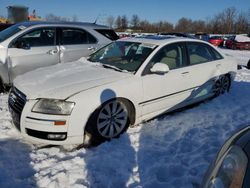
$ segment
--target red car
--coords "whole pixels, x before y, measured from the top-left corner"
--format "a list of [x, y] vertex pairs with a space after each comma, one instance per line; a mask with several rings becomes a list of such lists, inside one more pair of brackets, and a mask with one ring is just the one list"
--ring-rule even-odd
[[223, 38], [220, 36], [213, 36], [209, 38], [209, 42], [215, 46], [223, 46], [223, 42], [224, 42]]
[[230, 39], [226, 41], [226, 47], [232, 49], [249, 50], [250, 50], [250, 38], [246, 36], [240, 35], [235, 35], [237, 36], [233, 37]]

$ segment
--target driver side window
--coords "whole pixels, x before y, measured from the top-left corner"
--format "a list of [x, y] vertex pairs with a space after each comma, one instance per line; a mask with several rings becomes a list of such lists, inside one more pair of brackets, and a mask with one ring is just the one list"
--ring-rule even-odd
[[[184, 44], [180, 43], [173, 43], [175, 44], [170, 44], [165, 46], [158, 51], [157, 53], [152, 59], [149, 64], [146, 68], [146, 73], [150, 73], [150, 69], [154, 64], [158, 63], [162, 63], [168, 65], [169, 69], [171, 70], [179, 68], [187, 65], [187, 61], [185, 53], [185, 48]], [[145, 72], [144, 73], [145, 75]]]
[[54, 46], [55, 44], [55, 32], [56, 34], [55, 28], [40, 28], [31, 31], [22, 36], [15, 41], [11, 47], [18, 48], [36, 47], [47, 46]]

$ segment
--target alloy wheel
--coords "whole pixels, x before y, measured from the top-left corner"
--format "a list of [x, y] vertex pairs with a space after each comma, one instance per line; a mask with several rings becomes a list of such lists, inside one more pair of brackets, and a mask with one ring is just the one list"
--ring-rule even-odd
[[218, 95], [223, 94], [229, 91], [230, 85], [230, 80], [228, 76], [223, 76], [221, 77], [216, 81], [214, 86], [213, 88], [213, 92], [215, 95], [216, 96], [220, 96]]
[[104, 105], [101, 109], [98, 116], [97, 121], [97, 129], [100, 135], [106, 138], [112, 138], [117, 136], [122, 133], [125, 128], [126, 128], [128, 120], [128, 112], [126, 107], [125, 104], [120, 101], [114, 100]]

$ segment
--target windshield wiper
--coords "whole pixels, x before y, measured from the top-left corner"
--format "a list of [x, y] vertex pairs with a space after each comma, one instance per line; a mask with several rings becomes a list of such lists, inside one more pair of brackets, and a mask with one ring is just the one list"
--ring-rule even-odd
[[103, 64], [103, 67], [106, 68], [112, 69], [117, 71], [120, 72], [124, 72], [124, 70], [123, 70], [111, 65]]

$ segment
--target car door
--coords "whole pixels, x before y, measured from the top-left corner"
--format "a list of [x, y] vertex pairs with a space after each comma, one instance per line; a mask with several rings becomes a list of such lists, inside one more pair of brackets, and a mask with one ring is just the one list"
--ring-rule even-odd
[[82, 29], [76, 28], [70, 28], [64, 27], [60, 29], [60, 61], [63, 62], [69, 62], [77, 60], [82, 57], [87, 56], [91, 53], [97, 48], [97, 44], [98, 42], [96, 38], [88, 32]]
[[59, 63], [59, 49], [56, 45], [56, 28], [51, 28], [47, 27], [45, 28], [39, 28], [33, 29], [20, 36], [12, 41], [9, 46], [8, 51], [8, 65], [10, 80], [12, 81], [16, 76], [35, 69], [41, 67], [47, 66]]
[[[167, 45], [161, 49], [156, 54], [145, 69], [143, 73], [142, 80], [144, 96], [143, 101], [138, 104], [142, 107], [142, 113], [145, 117], [143, 118], [150, 118], [161, 113], [171, 109], [177, 108], [177, 106], [182, 104], [188, 97], [192, 89], [187, 78], [187, 72], [186, 68], [187, 62], [186, 52], [184, 43], [175, 43]], [[170, 71], [164, 74], [155, 74], [150, 72], [150, 68], [157, 62], [168, 64]]]
[[208, 97], [209, 96], [213, 94], [212, 92], [212, 88], [214, 84], [214, 79], [221, 74], [220, 68], [221, 69], [223, 60], [222, 56], [211, 47], [208, 45], [204, 43], [198, 42], [187, 42], [186, 45], [187, 45], [188, 59], [189, 65], [186, 67], [187, 75], [190, 84], [193, 88], [192, 95], [190, 96], [190, 100], [197, 100]]

